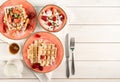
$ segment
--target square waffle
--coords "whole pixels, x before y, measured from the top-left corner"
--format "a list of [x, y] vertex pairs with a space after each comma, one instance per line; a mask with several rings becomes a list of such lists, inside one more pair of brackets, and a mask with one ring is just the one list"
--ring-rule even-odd
[[27, 51], [28, 57], [28, 58], [32, 64], [35, 63], [40, 63], [41, 66], [48, 66], [54, 64], [52, 63], [56, 63], [55, 62], [57, 51], [57, 46], [56, 48], [55, 44], [52, 43], [42, 39], [38, 40], [36, 40], [31, 44], [30, 44]]

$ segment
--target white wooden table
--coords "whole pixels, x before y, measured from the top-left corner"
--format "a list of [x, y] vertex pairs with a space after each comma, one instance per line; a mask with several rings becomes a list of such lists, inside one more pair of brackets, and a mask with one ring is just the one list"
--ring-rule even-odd
[[[61, 4], [65, 6], [71, 13], [70, 14], [70, 22], [68, 26], [69, 30], [69, 32], [71, 35], [76, 37], [75, 58], [76, 74], [68, 79], [66, 78], [65, 71], [65, 64], [63, 60], [63, 62], [58, 69], [57, 68], [53, 74], [51, 82], [63, 82], [61, 81], [68, 82], [120, 82], [120, 0], [58, 0], [27, 0], [30, 2], [34, 5], [38, 5], [40, 6], [46, 3], [56, 2]], [[37, 78], [29, 71], [26, 68], [24, 74], [24, 78], [15, 78], [17, 79], [11, 78], [2, 78], [1, 77], [0, 82], [39, 82]], [[5, 1], [6, 0], [0, 0], [0, 4]]]

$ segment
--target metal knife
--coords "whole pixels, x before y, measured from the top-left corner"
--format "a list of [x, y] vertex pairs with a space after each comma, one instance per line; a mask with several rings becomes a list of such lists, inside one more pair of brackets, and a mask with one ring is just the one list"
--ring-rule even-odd
[[69, 68], [69, 34], [67, 33], [65, 37], [65, 49], [66, 61], [66, 75], [68, 79], [70, 75]]

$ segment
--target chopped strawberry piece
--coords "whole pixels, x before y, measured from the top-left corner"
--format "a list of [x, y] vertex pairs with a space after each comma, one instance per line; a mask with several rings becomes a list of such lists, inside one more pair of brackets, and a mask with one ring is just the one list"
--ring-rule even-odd
[[55, 20], [57, 19], [55, 15], [52, 19], [53, 21], [57, 21]]
[[48, 9], [47, 10], [46, 8], [45, 13], [47, 13]]
[[34, 19], [35, 15], [33, 12], [30, 12], [28, 16], [28, 18], [32, 19], [33, 17]]
[[21, 14], [20, 13], [20, 11], [16, 9], [13, 9], [13, 13]]
[[51, 26], [53, 24], [50, 22], [48, 22], [48, 26]]
[[39, 70], [43, 71], [43, 66], [39, 66]]
[[41, 55], [40, 58], [42, 60], [46, 57], [43, 55]]
[[53, 15], [54, 13], [54, 8], [52, 6], [50, 9], [52, 12]]
[[8, 28], [6, 24], [3, 24], [3, 32], [6, 33], [6, 31]]
[[14, 23], [19, 23], [20, 21], [20, 19], [14, 19]]
[[28, 24], [27, 25], [26, 30], [29, 30], [27, 29], [31, 30], [32, 29], [32, 25]]
[[38, 38], [42, 37], [38, 34], [35, 34], [36, 39], [37, 38]]
[[42, 16], [42, 18], [41, 16], [42, 20], [47, 21], [47, 16]]
[[8, 19], [9, 23], [13, 22], [12, 21], [12, 16], [10, 15], [9, 14]]
[[61, 20], [62, 22], [64, 19], [64, 15], [62, 14], [59, 15]]
[[49, 9], [52, 11], [55, 9], [52, 7]]
[[34, 63], [32, 66], [33, 69], [39, 68], [40, 67], [40, 63]]

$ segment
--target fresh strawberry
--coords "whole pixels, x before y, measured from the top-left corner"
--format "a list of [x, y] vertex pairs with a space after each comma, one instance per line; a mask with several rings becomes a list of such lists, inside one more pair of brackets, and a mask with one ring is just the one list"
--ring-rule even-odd
[[53, 21], [57, 21], [55, 20], [57, 19], [55, 15], [52, 19]]
[[31, 30], [32, 29], [32, 25], [28, 24], [27, 25], [26, 30]]
[[50, 26], [53, 24], [50, 22], [47, 23], [49, 27]]
[[41, 55], [40, 58], [42, 60], [46, 57], [43, 55]]
[[20, 14], [21, 12], [19, 10], [15, 9], [12, 10], [13, 12], [14, 13]]
[[61, 20], [62, 22], [64, 19], [64, 15], [62, 14], [59, 15]]
[[12, 21], [12, 16], [10, 15], [9, 14], [8, 19], [9, 23], [13, 22]]
[[38, 34], [35, 34], [36, 39], [37, 38], [38, 38], [42, 37]]
[[45, 21], [47, 21], [47, 16], [42, 16], [41, 19]]
[[39, 68], [40, 67], [40, 63], [34, 63], [32, 66], [33, 69]]
[[52, 12], [53, 15], [54, 13], [54, 8], [52, 6], [50, 9]]
[[47, 10], [46, 8], [45, 13], [47, 13], [48, 9]]
[[19, 17], [18, 19], [14, 19], [14, 23], [19, 23], [20, 21]]
[[34, 19], [35, 15], [33, 12], [30, 12], [28, 16], [28, 18], [32, 19], [33, 17]]
[[6, 24], [3, 24], [3, 33], [6, 33], [6, 31], [8, 28]]
[[43, 71], [43, 66], [39, 66], [39, 70]]

